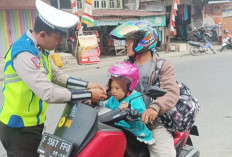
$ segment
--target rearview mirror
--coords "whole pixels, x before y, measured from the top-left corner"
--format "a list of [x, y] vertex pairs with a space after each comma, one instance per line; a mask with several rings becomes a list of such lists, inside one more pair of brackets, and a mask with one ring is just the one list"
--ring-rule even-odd
[[143, 94], [153, 98], [153, 99], [157, 99], [155, 98], [165, 95], [167, 93], [166, 90], [160, 88], [155, 86], [151, 86], [143, 92]]
[[146, 95], [154, 99], [156, 99], [158, 97], [162, 96], [167, 93], [166, 90], [160, 88], [155, 86], [151, 86], [149, 87], [145, 90], [144, 90], [143, 94], [137, 96], [132, 98], [131, 100], [130, 98], [129, 104], [129, 108], [131, 107], [130, 104], [131, 106], [131, 101], [136, 98], [141, 96]]

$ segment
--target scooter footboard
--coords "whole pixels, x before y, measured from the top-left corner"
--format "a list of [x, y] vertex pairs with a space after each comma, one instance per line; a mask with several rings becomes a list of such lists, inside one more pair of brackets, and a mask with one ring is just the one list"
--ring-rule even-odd
[[200, 47], [202, 45], [198, 42], [192, 41], [189, 41], [188, 44], [192, 46]]
[[200, 153], [198, 149], [192, 146], [186, 145], [182, 150], [179, 155], [178, 157], [199, 157], [200, 155]]

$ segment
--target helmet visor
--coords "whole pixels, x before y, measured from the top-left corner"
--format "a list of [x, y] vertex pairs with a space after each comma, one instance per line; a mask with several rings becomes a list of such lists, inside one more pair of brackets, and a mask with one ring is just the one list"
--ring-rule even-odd
[[117, 27], [112, 31], [111, 30], [110, 36], [113, 38], [120, 39], [122, 40], [127, 38], [131, 35], [132, 35], [137, 31], [140, 29], [134, 24], [136, 23], [131, 22], [127, 22]]
[[110, 35], [111, 37], [116, 39], [123, 40], [127, 38], [134, 38], [135, 31], [136, 32], [140, 30], [144, 30], [142, 31], [150, 30], [148, 29], [153, 27], [153, 25], [151, 23], [143, 21], [128, 21], [130, 22], [126, 22], [117, 27], [112, 31], [111, 31]]

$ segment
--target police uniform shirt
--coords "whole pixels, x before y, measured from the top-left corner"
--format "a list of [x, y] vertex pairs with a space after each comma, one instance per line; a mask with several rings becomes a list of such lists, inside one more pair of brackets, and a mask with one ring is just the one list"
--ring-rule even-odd
[[[66, 102], [71, 100], [71, 92], [67, 89], [56, 85], [50, 82], [47, 77], [47, 73], [45, 69], [37, 65], [33, 62], [33, 58], [41, 56], [35, 56], [29, 52], [22, 52], [15, 57], [13, 61], [15, 70], [18, 75], [28, 86], [34, 93], [44, 101], [48, 103], [59, 103]], [[52, 80], [58, 82], [62, 85], [65, 85], [67, 81], [68, 75], [61, 72], [59, 70], [54, 64], [55, 63], [51, 63], [52, 73]], [[28, 37], [32, 39], [36, 46], [37, 44], [35, 38], [34, 38], [29, 30], [27, 33]]]

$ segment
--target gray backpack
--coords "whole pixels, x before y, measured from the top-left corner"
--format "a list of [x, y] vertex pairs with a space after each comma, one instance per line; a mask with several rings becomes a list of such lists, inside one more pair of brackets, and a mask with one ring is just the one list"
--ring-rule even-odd
[[[163, 114], [158, 116], [156, 119], [166, 127], [169, 131], [180, 132], [190, 130], [193, 125], [196, 116], [199, 111], [200, 107], [197, 99], [193, 96], [192, 96], [191, 92], [187, 86], [185, 84], [177, 82], [179, 86], [180, 90], [180, 96], [176, 106], [167, 112]], [[159, 87], [159, 74], [160, 76], [162, 66], [165, 60], [163, 59], [159, 59], [156, 64], [156, 75], [154, 79], [154, 85]]]

